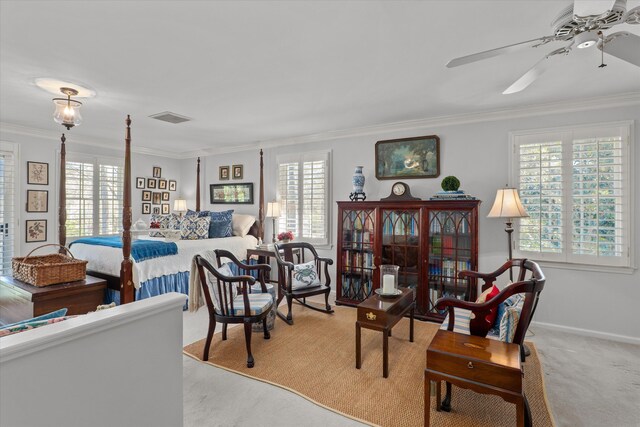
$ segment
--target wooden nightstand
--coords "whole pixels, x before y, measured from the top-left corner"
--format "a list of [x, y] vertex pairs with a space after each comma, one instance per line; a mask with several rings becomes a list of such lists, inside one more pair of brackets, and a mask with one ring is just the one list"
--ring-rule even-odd
[[8, 276], [0, 276], [0, 325], [5, 325], [45, 314], [66, 307], [69, 315], [85, 314], [95, 310], [97, 306], [103, 303], [105, 290], [107, 285], [105, 280], [86, 275], [85, 280], [42, 287], [37, 287], [20, 281]]

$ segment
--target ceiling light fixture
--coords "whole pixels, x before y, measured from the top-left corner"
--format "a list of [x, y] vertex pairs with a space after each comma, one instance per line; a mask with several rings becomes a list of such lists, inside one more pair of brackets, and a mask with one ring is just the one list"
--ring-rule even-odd
[[598, 35], [592, 32], [584, 32], [579, 34], [575, 37], [575, 41], [577, 48], [582, 49], [590, 47], [596, 44], [598, 40]]
[[67, 95], [67, 98], [54, 98], [53, 101], [55, 105], [54, 121], [64, 126], [69, 130], [73, 127], [82, 124], [82, 117], [80, 113], [81, 102], [71, 99], [71, 96], [78, 96], [78, 91], [74, 89], [66, 87], [61, 87], [60, 90], [63, 94]]

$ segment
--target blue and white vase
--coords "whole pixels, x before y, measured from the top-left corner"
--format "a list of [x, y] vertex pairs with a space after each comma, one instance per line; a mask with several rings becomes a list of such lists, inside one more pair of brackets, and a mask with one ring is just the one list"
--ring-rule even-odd
[[365, 177], [362, 172], [363, 168], [363, 166], [356, 166], [355, 169], [354, 174], [352, 178], [352, 181], [354, 193], [363, 193], [363, 189], [365, 182]]

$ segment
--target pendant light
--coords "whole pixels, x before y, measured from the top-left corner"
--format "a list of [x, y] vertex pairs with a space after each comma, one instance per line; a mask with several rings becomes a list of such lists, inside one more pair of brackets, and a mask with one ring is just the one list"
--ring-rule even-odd
[[75, 96], [78, 95], [78, 91], [74, 89], [66, 87], [61, 87], [60, 91], [68, 97], [66, 98], [54, 98], [53, 101], [55, 105], [54, 121], [64, 126], [69, 130], [73, 127], [82, 124], [82, 117], [80, 113], [81, 102], [71, 99], [71, 96]]

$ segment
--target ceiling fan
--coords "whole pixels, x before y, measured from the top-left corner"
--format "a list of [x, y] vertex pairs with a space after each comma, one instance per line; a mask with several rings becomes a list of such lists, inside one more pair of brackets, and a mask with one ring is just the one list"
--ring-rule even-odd
[[[550, 59], [569, 54], [574, 47], [579, 49], [586, 48], [596, 45], [602, 51], [640, 67], [640, 36], [624, 31], [618, 32], [605, 36], [602, 31], [619, 24], [640, 24], [640, 6], [627, 11], [626, 6], [627, 0], [575, 0], [573, 4], [564, 9], [552, 23], [553, 35], [546, 36], [477, 53], [453, 59], [446, 64], [448, 68], [455, 67], [486, 59], [511, 52], [523, 47], [538, 47], [551, 42], [560, 41], [570, 42], [566, 46], [553, 50], [504, 91], [503, 94], [515, 93], [523, 90], [536, 80], [547, 68], [550, 63]], [[607, 66], [603, 61], [600, 67]]]

